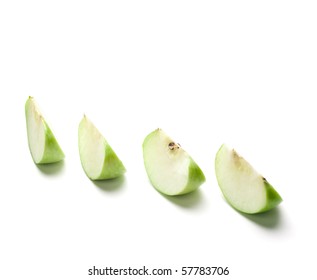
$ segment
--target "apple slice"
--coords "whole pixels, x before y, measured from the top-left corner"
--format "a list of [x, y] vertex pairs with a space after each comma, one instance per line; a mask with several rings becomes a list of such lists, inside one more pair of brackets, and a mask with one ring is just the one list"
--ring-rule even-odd
[[278, 205], [283, 200], [280, 196], [264, 177], [259, 174], [250, 164], [233, 149], [231, 149], [224, 144], [220, 148], [217, 153], [215, 161], [215, 170], [219, 186], [224, 196], [231, 206], [244, 213], [253, 214], [267, 211]]
[[186, 151], [178, 144], [174, 141], [160, 129], [156, 129], [146, 137], [143, 143], [143, 155], [145, 168], [152, 185], [161, 193], [172, 196], [184, 194], [194, 191], [205, 181], [205, 176], [199, 167]]
[[120, 176], [125, 173], [126, 170], [123, 164], [116, 154], [102, 135], [90, 120], [85, 116], [84, 116], [79, 125], [78, 134], [78, 138], [79, 152], [82, 166], [87, 176], [92, 180], [99, 180], [112, 179]]
[[39, 108], [33, 97], [30, 96], [26, 102], [25, 107], [26, 122], [27, 128], [28, 143], [31, 154], [33, 159], [36, 164], [44, 164], [57, 162], [63, 160], [65, 156], [57, 141], [48, 125], [40, 112]]

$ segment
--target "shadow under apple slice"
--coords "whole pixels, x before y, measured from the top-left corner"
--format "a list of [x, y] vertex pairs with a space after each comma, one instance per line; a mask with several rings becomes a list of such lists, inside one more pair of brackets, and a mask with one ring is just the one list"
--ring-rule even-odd
[[92, 181], [94, 185], [104, 192], [113, 192], [122, 190], [123, 187], [125, 182], [125, 177], [124, 175], [117, 178], [104, 180], [98, 180]]
[[236, 211], [249, 220], [257, 224], [262, 227], [269, 229], [276, 229], [280, 227], [281, 223], [281, 211], [279, 207], [276, 207], [266, 212], [255, 214], [249, 214], [243, 213], [235, 209]]
[[60, 173], [64, 166], [64, 160], [54, 163], [40, 164], [35, 164], [40, 172], [46, 175], [54, 175], [58, 173]]
[[161, 195], [171, 202], [183, 208], [193, 208], [197, 207], [201, 204], [203, 200], [203, 196], [200, 189], [198, 189], [194, 191], [193, 192], [181, 195], [175, 196], [170, 196], [163, 194], [159, 192]]

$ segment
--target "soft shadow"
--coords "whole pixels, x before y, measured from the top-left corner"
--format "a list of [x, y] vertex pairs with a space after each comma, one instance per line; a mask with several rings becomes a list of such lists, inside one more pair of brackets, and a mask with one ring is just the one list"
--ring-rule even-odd
[[125, 176], [120, 176], [120, 177], [112, 179], [92, 181], [94, 185], [98, 187], [101, 190], [105, 192], [112, 192], [121, 190], [123, 188], [125, 180]]
[[181, 207], [186, 208], [191, 208], [195, 207], [201, 203], [203, 199], [203, 196], [200, 189], [199, 189], [195, 191], [194, 192], [178, 196], [169, 196], [162, 194], [161, 195], [171, 202]]
[[49, 175], [54, 175], [58, 173], [63, 169], [64, 165], [64, 160], [54, 163], [44, 164], [36, 164], [37, 168], [44, 174]]
[[262, 227], [270, 229], [274, 229], [278, 228], [281, 223], [281, 211], [279, 207], [276, 207], [271, 210], [263, 213], [255, 214], [248, 214], [242, 213], [236, 210], [238, 212], [243, 216], [248, 219]]

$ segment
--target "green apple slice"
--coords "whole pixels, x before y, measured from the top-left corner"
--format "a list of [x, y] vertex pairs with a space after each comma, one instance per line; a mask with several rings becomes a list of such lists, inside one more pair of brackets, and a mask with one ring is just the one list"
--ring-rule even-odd
[[39, 108], [33, 97], [29, 97], [25, 105], [25, 110], [27, 130], [28, 142], [29, 148], [33, 159], [36, 164], [44, 164], [57, 162], [63, 160], [65, 156], [56, 139], [54, 135], [40, 112]]
[[79, 152], [82, 166], [87, 176], [92, 180], [99, 180], [112, 179], [120, 176], [125, 173], [126, 170], [123, 164], [116, 154], [112, 149], [106, 140], [90, 120], [85, 116], [84, 116], [79, 125], [78, 134], [78, 138]]
[[267, 211], [278, 205], [283, 200], [280, 196], [264, 177], [259, 174], [249, 163], [234, 150], [223, 144], [217, 153], [215, 161], [215, 168], [217, 180], [220, 188], [224, 196], [229, 203], [231, 205], [236, 209], [244, 213], [253, 214]]
[[194, 191], [205, 181], [205, 176], [199, 167], [186, 151], [178, 144], [174, 141], [160, 129], [156, 129], [146, 137], [143, 143], [143, 155], [145, 168], [150, 181], [155, 188], [161, 193], [172, 196], [184, 194]]

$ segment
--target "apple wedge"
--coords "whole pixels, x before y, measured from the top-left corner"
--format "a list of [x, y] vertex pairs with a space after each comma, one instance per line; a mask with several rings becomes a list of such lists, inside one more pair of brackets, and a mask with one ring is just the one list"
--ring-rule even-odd
[[205, 180], [205, 176], [199, 167], [186, 151], [178, 144], [174, 141], [161, 129], [157, 129], [146, 137], [143, 143], [143, 155], [145, 168], [150, 181], [155, 188], [160, 192], [167, 195], [172, 196], [185, 194], [196, 190]]
[[215, 161], [215, 168], [217, 180], [220, 188], [224, 196], [228, 203], [238, 210], [245, 213], [252, 214], [268, 211], [278, 205], [283, 200], [280, 196], [264, 177], [259, 174], [249, 163], [234, 150], [224, 144], [220, 148], [217, 153]]
[[126, 170], [123, 164], [111, 147], [102, 135], [90, 120], [85, 116], [84, 116], [79, 125], [78, 134], [78, 141], [80, 158], [82, 166], [87, 176], [92, 180], [99, 180], [112, 179], [120, 176], [125, 173]]
[[31, 154], [33, 159], [36, 164], [45, 164], [57, 162], [63, 160], [65, 156], [56, 139], [54, 135], [40, 112], [39, 108], [33, 97], [29, 97], [25, 105], [26, 124], [27, 128], [28, 143]]

